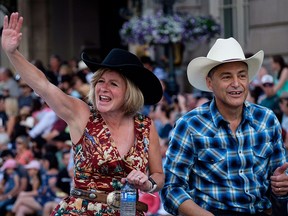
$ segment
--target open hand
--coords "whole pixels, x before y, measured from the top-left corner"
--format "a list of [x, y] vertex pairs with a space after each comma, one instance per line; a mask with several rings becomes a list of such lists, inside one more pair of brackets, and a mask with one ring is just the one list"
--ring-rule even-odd
[[19, 17], [19, 13], [17, 12], [13, 13], [12, 13], [10, 17], [10, 20], [8, 20], [8, 16], [5, 16], [4, 19], [2, 35], [2, 47], [3, 49], [7, 54], [12, 53], [16, 51], [19, 45], [22, 38], [22, 34], [20, 31], [22, 27], [23, 21], [23, 17]]
[[273, 176], [271, 176], [271, 184], [272, 190], [275, 195], [282, 196], [287, 195], [288, 191], [288, 174], [287, 176], [286, 171], [288, 168], [288, 163], [286, 163], [279, 167], [274, 171]]

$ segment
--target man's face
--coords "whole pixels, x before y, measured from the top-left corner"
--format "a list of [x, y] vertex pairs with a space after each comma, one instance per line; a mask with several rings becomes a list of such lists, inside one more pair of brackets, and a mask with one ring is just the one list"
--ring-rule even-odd
[[242, 62], [232, 62], [228, 63], [225, 63], [216, 67], [211, 75], [206, 78], [206, 83], [209, 89], [214, 93], [216, 100], [217, 105], [219, 110], [224, 109], [231, 108], [235, 109], [236, 108], [242, 108], [244, 102], [248, 94], [249, 89], [249, 85], [248, 68], [246, 64]]
[[274, 85], [273, 83], [263, 83], [262, 86], [262, 88], [265, 94], [269, 97], [273, 96], [274, 94], [274, 87], [273, 89]]
[[70, 158], [70, 153], [67, 153], [63, 154], [63, 156], [62, 161], [65, 166], [68, 166]]
[[280, 98], [279, 103], [280, 108], [282, 112], [286, 115], [288, 115], [288, 98]]

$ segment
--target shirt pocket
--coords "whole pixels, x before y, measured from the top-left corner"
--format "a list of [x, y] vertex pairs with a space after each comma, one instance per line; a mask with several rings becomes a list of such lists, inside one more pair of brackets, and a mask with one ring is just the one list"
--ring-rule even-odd
[[227, 150], [223, 148], [209, 148], [205, 149], [199, 149], [198, 153], [197, 154], [197, 160], [195, 166], [194, 172], [197, 172], [197, 175], [201, 177], [206, 179], [211, 182], [217, 182], [220, 180], [227, 179], [227, 158], [226, 160], [227, 154]]
[[267, 172], [268, 171], [267, 168], [269, 161], [271, 154], [272, 156], [273, 151], [273, 147], [272, 142], [265, 142], [267, 143], [263, 143], [256, 145], [253, 146], [253, 156], [254, 163], [253, 170], [255, 174], [264, 176]]

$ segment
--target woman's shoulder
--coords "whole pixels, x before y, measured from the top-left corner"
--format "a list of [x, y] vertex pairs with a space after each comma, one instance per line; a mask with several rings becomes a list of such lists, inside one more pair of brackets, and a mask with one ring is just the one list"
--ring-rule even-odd
[[142, 123], [147, 122], [151, 122], [152, 120], [150, 117], [146, 115], [141, 113], [137, 113], [134, 117], [135, 121], [138, 122]]

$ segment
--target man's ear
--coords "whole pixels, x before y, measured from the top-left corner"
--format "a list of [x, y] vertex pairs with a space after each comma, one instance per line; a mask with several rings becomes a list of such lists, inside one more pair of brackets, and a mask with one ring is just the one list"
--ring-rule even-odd
[[212, 81], [210, 76], [209, 78], [207, 75], [206, 80], [206, 84], [209, 89], [209, 90], [213, 91], [212, 85]]

